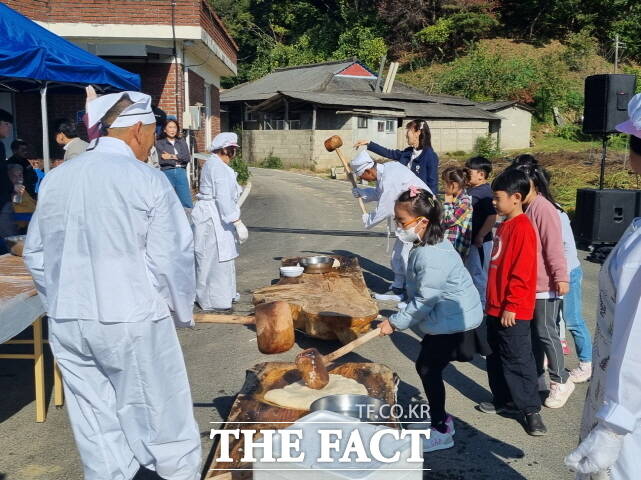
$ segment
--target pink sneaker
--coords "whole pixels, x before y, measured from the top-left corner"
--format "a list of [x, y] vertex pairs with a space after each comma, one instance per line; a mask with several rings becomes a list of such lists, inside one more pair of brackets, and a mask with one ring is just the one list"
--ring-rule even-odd
[[455, 429], [454, 425], [453, 418], [451, 415], [447, 415], [445, 423], [447, 425], [449, 433], [450, 431], [453, 436], [455, 433]]
[[545, 406], [549, 408], [559, 408], [563, 407], [571, 395], [575, 388], [574, 382], [569, 377], [565, 384], [554, 382], [550, 382], [550, 393], [544, 403]]
[[564, 355], [570, 355], [571, 352], [566, 340], [564, 339], [565, 340], [561, 340], [562, 350]]

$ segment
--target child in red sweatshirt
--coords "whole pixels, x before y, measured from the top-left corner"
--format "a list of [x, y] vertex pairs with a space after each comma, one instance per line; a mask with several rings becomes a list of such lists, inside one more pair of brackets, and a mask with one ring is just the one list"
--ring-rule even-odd
[[523, 213], [522, 201], [530, 192], [530, 181], [523, 172], [511, 169], [503, 172], [492, 183], [495, 207], [499, 215], [505, 216], [505, 220], [498, 229], [495, 236], [488, 277], [486, 305], [488, 340], [493, 353], [487, 357], [487, 369], [490, 388], [494, 397], [492, 402], [482, 402], [478, 407], [483, 413], [500, 413], [516, 409], [524, 415], [526, 432], [531, 435], [545, 435], [547, 431], [540, 415], [541, 404], [538, 392], [538, 380], [531, 340], [531, 321], [534, 314], [537, 273], [537, 250], [536, 233], [529, 219]]

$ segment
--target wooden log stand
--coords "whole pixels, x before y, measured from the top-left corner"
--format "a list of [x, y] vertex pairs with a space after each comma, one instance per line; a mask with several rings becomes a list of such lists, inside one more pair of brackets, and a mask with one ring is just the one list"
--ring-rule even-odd
[[[340, 262], [340, 266], [325, 274], [305, 274], [296, 278], [282, 278], [274, 285], [254, 290], [253, 301], [254, 305], [265, 302], [280, 300], [290, 303], [295, 328], [304, 332], [311, 337], [327, 340], [338, 340], [345, 344], [370, 330], [370, 323], [379, 316], [378, 306], [372, 298], [364, 280], [358, 259], [354, 257], [332, 256]], [[282, 259], [282, 266], [296, 265], [301, 257], [293, 257]]]
[[[281, 388], [288, 384], [302, 379], [294, 363], [274, 362], [267, 362], [256, 365], [247, 372], [244, 385], [234, 401], [227, 420], [222, 427], [227, 430], [242, 429], [283, 429], [309, 413], [309, 411], [282, 408], [264, 401], [264, 396], [269, 390]], [[396, 388], [398, 381], [397, 375], [385, 365], [374, 363], [345, 363], [330, 370], [331, 373], [354, 379], [365, 386], [370, 396], [378, 398], [391, 405], [396, 403]], [[215, 462], [221, 453], [217, 441], [213, 446], [206, 464], [205, 479], [228, 480], [248, 480], [252, 478], [251, 464], [241, 462], [243, 441], [232, 439], [230, 445], [230, 455], [235, 461], [231, 463]], [[389, 426], [397, 426], [393, 421]]]

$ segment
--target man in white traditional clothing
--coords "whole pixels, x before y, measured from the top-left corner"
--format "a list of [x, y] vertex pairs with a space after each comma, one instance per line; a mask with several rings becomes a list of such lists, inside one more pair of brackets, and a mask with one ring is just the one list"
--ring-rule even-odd
[[[394, 205], [399, 196], [413, 186], [432, 192], [430, 188], [408, 168], [399, 162], [375, 163], [364, 149], [350, 162], [354, 174], [366, 181], [376, 181], [376, 188], [353, 188], [353, 195], [357, 198], [362, 198], [364, 202], [378, 201], [377, 207], [374, 212], [363, 214], [362, 219], [366, 229], [370, 229], [381, 222], [387, 220], [389, 229], [394, 228]], [[374, 294], [375, 298], [379, 300], [390, 300], [399, 302], [403, 300], [405, 289], [405, 278], [409, 253], [413, 244], [404, 242], [397, 237], [393, 249], [391, 259], [391, 268], [394, 275], [394, 279], [389, 291], [383, 294]]]
[[[641, 479], [641, 218], [635, 218], [605, 262], [599, 276], [599, 302], [596, 331], [594, 336], [593, 371], [584, 409], [581, 433], [581, 443], [565, 460], [566, 465], [577, 472], [577, 478], [583, 480], [595, 479], [636, 480]], [[633, 97], [628, 106], [629, 120], [617, 126], [617, 130], [630, 135], [630, 166], [637, 174], [641, 173], [641, 93]]]
[[192, 233], [186, 217], [170, 183], [161, 172], [144, 163], [154, 140], [155, 121], [149, 96], [135, 91], [100, 96], [89, 104], [89, 126], [99, 123], [105, 136], [95, 139], [85, 152], [48, 173], [40, 186], [38, 206], [30, 225], [23, 254], [48, 315], [50, 343], [63, 377], [70, 421], [87, 480], [125, 480], [149, 478], [172, 480], [195, 480], [200, 478], [201, 447], [186, 370], [175, 326], [191, 326], [195, 286]]
[[201, 173], [198, 200], [191, 213], [194, 231], [196, 270], [196, 301], [203, 310], [223, 312], [229, 312], [238, 296], [236, 289], [235, 259], [239, 254], [239, 246], [248, 239], [248, 231], [240, 218], [240, 208], [238, 202], [243, 190], [237, 182], [237, 173], [228, 165], [238, 150], [237, 135], [231, 132], [222, 132], [214, 138], [211, 145], [212, 154], [205, 164]]

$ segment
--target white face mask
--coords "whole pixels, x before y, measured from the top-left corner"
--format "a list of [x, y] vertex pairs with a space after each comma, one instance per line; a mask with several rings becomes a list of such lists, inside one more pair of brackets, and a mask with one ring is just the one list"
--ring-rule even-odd
[[420, 240], [419, 236], [415, 230], [416, 226], [407, 229], [403, 229], [398, 227], [395, 232], [398, 239], [405, 243], [413, 243]]

